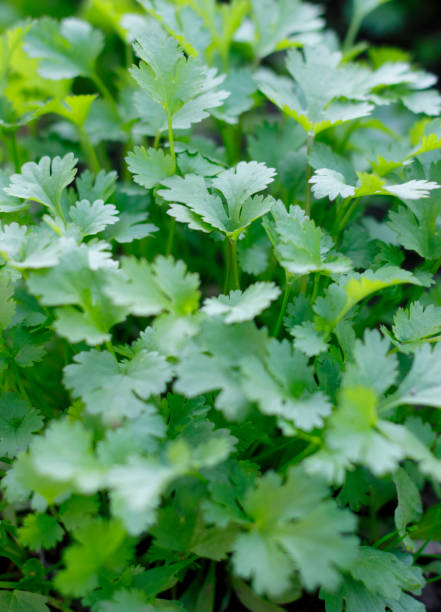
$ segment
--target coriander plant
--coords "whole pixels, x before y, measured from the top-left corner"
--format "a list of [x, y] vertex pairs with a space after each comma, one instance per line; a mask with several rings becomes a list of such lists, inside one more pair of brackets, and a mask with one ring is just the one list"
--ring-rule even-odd
[[354, 0], [345, 41], [329, 28], [320, 5], [293, 0], [87, 0], [73, 15], [60, 20], [48, 16], [31, 20], [6, 1], [0, 41], [0, 469], [0, 610], [12, 612], [222, 612], [229, 611], [424, 612], [426, 585], [441, 578], [441, 245], [441, 97], [434, 78], [400, 49], [367, 45], [358, 36], [365, 17], [373, 18], [381, 0]]

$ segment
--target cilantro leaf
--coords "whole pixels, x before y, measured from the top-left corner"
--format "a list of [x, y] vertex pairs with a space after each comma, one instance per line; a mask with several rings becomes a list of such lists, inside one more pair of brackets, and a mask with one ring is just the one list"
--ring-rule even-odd
[[165, 311], [179, 315], [189, 314], [197, 308], [199, 301], [199, 280], [198, 275], [189, 273], [183, 261], [175, 261], [170, 257], [159, 256], [152, 265], [146, 261], [127, 257], [122, 260], [121, 271], [113, 273], [109, 278], [105, 291], [116, 305], [128, 307], [132, 313], [142, 316], [149, 316]]
[[209, 298], [205, 300], [203, 310], [210, 316], [225, 315], [224, 319], [226, 323], [237, 323], [252, 319], [269, 306], [271, 302], [278, 298], [281, 290], [272, 283], [267, 283], [261, 282], [250, 286], [244, 292], [238, 291], [233, 291], [227, 296], [222, 295], [216, 298]]
[[391, 338], [392, 342], [403, 352], [413, 352], [423, 344], [429, 341], [434, 341], [441, 333], [441, 309], [432, 304], [424, 306], [421, 302], [417, 301], [411, 303], [407, 309], [399, 308], [395, 314], [392, 329], [393, 335]]
[[[273, 180], [274, 170], [256, 162], [240, 162], [236, 167], [222, 172], [212, 179], [210, 186], [201, 176], [187, 175], [183, 178], [176, 176], [166, 179], [162, 183], [167, 189], [160, 189], [157, 193], [166, 200], [173, 203], [169, 210], [169, 214], [178, 220], [187, 223], [191, 228], [206, 232], [217, 230], [236, 239], [247, 226], [270, 210], [274, 201], [271, 197], [252, 196], [266, 188]], [[216, 190], [222, 193], [226, 201], [226, 209]]]
[[72, 182], [76, 174], [76, 166], [77, 160], [72, 153], [68, 153], [62, 158], [57, 156], [51, 160], [48, 156], [42, 157], [38, 164], [31, 162], [24, 163], [20, 174], [12, 174], [9, 187], [5, 188], [5, 193], [19, 198], [32, 200], [40, 203], [48, 207], [52, 212], [56, 213], [60, 211], [61, 203], [61, 196], [64, 188]]
[[22, 525], [18, 531], [20, 543], [32, 550], [37, 551], [42, 548], [49, 549], [54, 547], [63, 537], [63, 531], [55, 518], [47, 514], [28, 514], [25, 518]]
[[[243, 505], [251, 523], [249, 531], [240, 535], [235, 542], [233, 557], [233, 566], [236, 573], [245, 578], [251, 578], [256, 592], [277, 596], [288, 590], [292, 573], [297, 569], [306, 587], [311, 590], [320, 584], [334, 589], [340, 581], [339, 569], [348, 568], [356, 556], [356, 538], [342, 535], [352, 532], [355, 525], [354, 518], [349, 512], [339, 510], [334, 501], [328, 498], [327, 488], [317, 479], [310, 480], [299, 466], [288, 471], [286, 482], [282, 483], [280, 477], [271, 472], [260, 478], [254, 488], [247, 491]], [[274, 502], [268, 505], [268, 498]]]
[[72, 389], [74, 397], [81, 397], [85, 403], [88, 412], [101, 415], [104, 421], [111, 423], [118, 422], [124, 415], [133, 418], [150, 408], [141, 400], [148, 399], [151, 395], [159, 394], [165, 390], [165, 386], [171, 377], [171, 371], [164, 357], [156, 353], [141, 351], [135, 355], [133, 359], [118, 363], [113, 355], [109, 352], [92, 350], [87, 352], [82, 352], [75, 356], [75, 363], [64, 367], [64, 380], [67, 388]]
[[317, 390], [312, 376], [312, 372], [307, 363], [307, 358], [301, 353], [292, 351], [287, 341], [280, 343], [272, 339], [268, 345], [268, 353], [263, 362], [256, 357], [244, 357], [241, 363], [241, 368], [244, 378], [244, 388], [247, 396], [258, 403], [260, 410], [265, 414], [273, 415], [293, 423], [298, 428], [308, 431], [323, 425], [323, 418], [330, 414], [331, 406], [325, 395]]
[[217, 89], [225, 77], [216, 75], [216, 69], [205, 67], [198, 58], [191, 57], [185, 58], [176, 41], [167, 35], [155, 21], [149, 21], [147, 26], [148, 30], [139, 35], [134, 45], [135, 52], [141, 60], [140, 65], [131, 68], [130, 73], [140, 86], [152, 100], [162, 107], [164, 114], [164, 121], [161, 126], [162, 130], [167, 128], [167, 120], [177, 129], [187, 129], [194, 123], [198, 122], [208, 117], [210, 109], [221, 106], [223, 102], [228, 95], [227, 91]]
[[398, 612], [402, 610], [410, 610], [414, 612], [423, 612], [425, 608], [424, 604], [415, 600], [405, 592], [409, 591], [418, 595], [424, 583], [420, 568], [411, 565], [400, 559], [391, 553], [368, 547], [361, 547], [358, 558], [354, 562], [348, 573], [340, 590], [335, 593], [320, 592], [320, 597], [326, 600], [326, 608], [340, 612], [344, 609], [348, 612], [354, 612], [360, 609], [360, 605], [365, 609]]
[[291, 206], [288, 212], [282, 202], [277, 201], [272, 210], [273, 221], [267, 218], [264, 221], [264, 226], [274, 247], [275, 253], [282, 266], [292, 275], [299, 276], [313, 272], [334, 273], [345, 273], [351, 269], [351, 263], [348, 258], [333, 252], [333, 240], [321, 230], [304, 212], [299, 206]]
[[94, 73], [95, 62], [103, 47], [104, 42], [102, 34], [98, 31], [93, 29], [88, 22], [72, 17], [63, 20], [59, 23], [54, 19], [45, 16], [35, 23], [25, 37], [24, 48], [30, 57], [41, 59], [38, 70], [40, 75], [48, 79], [68, 79], [80, 76], [86, 76], [91, 77]]
[[105, 204], [102, 199], [91, 202], [85, 199], [77, 202], [69, 210], [69, 216], [84, 236], [93, 235], [102, 231], [108, 226], [118, 222], [118, 213], [116, 207], [112, 204]]
[[43, 420], [39, 411], [29, 406], [26, 401], [21, 400], [15, 395], [11, 393], [5, 393], [0, 399], [0, 455], [16, 456], [21, 451], [25, 450], [32, 440], [33, 434], [41, 429], [43, 424]]
[[136, 147], [133, 151], [129, 153], [126, 159], [128, 167], [131, 172], [134, 176], [134, 181], [149, 190], [169, 176], [173, 175], [175, 170], [175, 165], [171, 155], [167, 155], [161, 150], [156, 150], [152, 148], [147, 150], [143, 147]]

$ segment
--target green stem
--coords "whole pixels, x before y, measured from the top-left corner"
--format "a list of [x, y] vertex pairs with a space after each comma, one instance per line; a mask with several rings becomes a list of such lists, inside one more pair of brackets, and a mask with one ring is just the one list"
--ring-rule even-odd
[[174, 138], [172, 124], [172, 118], [170, 115], [168, 118], [168, 132], [169, 144], [170, 152], [173, 162], [174, 165], [173, 172], [176, 173], [176, 157], [174, 143]]
[[171, 219], [169, 223], [169, 231], [166, 246], [166, 256], [170, 256], [173, 246], [175, 233], [176, 225], [176, 221], [174, 217], [171, 217]]
[[47, 599], [47, 603], [51, 606], [62, 612], [73, 612], [73, 611], [70, 607], [66, 606], [61, 602], [59, 602], [56, 598], [49, 596], [45, 596]]
[[294, 279], [285, 271], [285, 285], [282, 300], [281, 307], [279, 313], [273, 332], [273, 336], [277, 338], [280, 332], [286, 311], [293, 282]]
[[343, 45], [343, 52], [344, 54], [352, 47], [354, 43], [362, 23], [363, 17], [358, 11], [354, 11], [351, 20]]
[[231, 264], [230, 271], [230, 290], [240, 289], [239, 273], [237, 257], [237, 240], [228, 238], [228, 241], [230, 253], [230, 260]]
[[[175, 150], [174, 143], [174, 139], [172, 123], [172, 118], [170, 115], [168, 118], [168, 133], [170, 153], [173, 161], [173, 173], [176, 173], [177, 167]], [[172, 217], [169, 226], [169, 231], [166, 246], [166, 256], [170, 255], [173, 247], [174, 238], [175, 234], [176, 222], [175, 218]], [[158, 139], [158, 133], [157, 136]], [[155, 141], [156, 144], [156, 138]], [[159, 145], [159, 139], [158, 142]]]
[[158, 149], [161, 137], [161, 130], [158, 130], [156, 133], [154, 141], [153, 147], [155, 150]]
[[117, 117], [118, 111], [116, 102], [113, 96], [110, 91], [102, 80], [96, 72], [91, 77], [97, 88], [103, 97], [108, 103], [111, 107], [113, 112]]
[[350, 219], [353, 213], [357, 207], [360, 200], [360, 198], [354, 198], [351, 203], [346, 209], [342, 207], [341, 218], [338, 222], [337, 229], [337, 235], [339, 235], [343, 230]]
[[16, 134], [15, 130], [10, 132], [11, 154], [14, 167], [16, 172], [19, 173], [21, 168], [20, 157], [18, 147], [17, 145]]
[[98, 174], [101, 167], [97, 156], [94, 148], [86, 131], [82, 126], [78, 128], [80, 140], [85, 155], [88, 161], [88, 164], [91, 170], [94, 174]]
[[320, 273], [316, 272], [314, 276], [313, 290], [312, 292], [310, 304], [313, 305], [317, 297], [319, 286], [320, 277]]
[[223, 292], [226, 294], [228, 293], [230, 285], [231, 267], [231, 254], [227, 238], [224, 242], [225, 262], [225, 267], [226, 271], [225, 275], [224, 288]]
[[314, 132], [308, 132], [307, 137], [307, 147], [306, 154], [307, 158], [306, 173], [305, 201], [305, 213], [310, 217], [311, 207], [311, 186], [309, 181], [311, 177], [312, 171], [309, 161], [309, 157], [311, 153], [314, 141]]
[[395, 530], [385, 535], [376, 541], [373, 545], [374, 548], [378, 548], [383, 544], [398, 535], [398, 532]]

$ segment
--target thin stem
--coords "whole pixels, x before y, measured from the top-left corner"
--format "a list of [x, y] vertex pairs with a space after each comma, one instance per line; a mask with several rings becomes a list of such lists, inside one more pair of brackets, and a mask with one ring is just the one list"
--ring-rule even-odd
[[45, 596], [47, 600], [47, 603], [53, 607], [61, 611], [62, 612], [73, 612], [73, 611], [70, 607], [66, 606], [61, 602], [59, 602], [56, 598], [49, 596]]
[[174, 138], [172, 124], [172, 118], [170, 115], [168, 118], [168, 133], [169, 143], [170, 153], [173, 161], [174, 167], [173, 171], [176, 173], [176, 157], [174, 143]]
[[155, 150], [158, 149], [161, 137], [161, 130], [158, 130], [156, 133], [154, 141], [153, 147]]
[[175, 233], [176, 225], [176, 221], [174, 217], [171, 217], [171, 219], [169, 225], [169, 231], [167, 239], [166, 248], [166, 256], [170, 255], [173, 247]]
[[240, 289], [239, 273], [237, 257], [237, 244], [236, 240], [228, 238], [230, 253], [231, 268], [230, 269], [230, 290]]
[[314, 276], [313, 290], [312, 292], [310, 304], [313, 305], [317, 297], [319, 287], [320, 279], [320, 273], [316, 272]]
[[279, 335], [285, 315], [293, 282], [293, 278], [285, 271], [286, 276], [285, 279], [285, 285], [282, 300], [281, 307], [279, 313], [273, 332], [273, 336], [277, 338]]
[[351, 20], [343, 45], [343, 52], [344, 54], [352, 47], [354, 43], [360, 28], [364, 16], [357, 11], [354, 11]]
[[426, 539], [417, 551], [414, 553], [413, 558], [414, 563], [416, 563], [417, 559], [422, 555], [424, 550], [427, 546], [431, 540], [432, 538], [433, 533], [438, 523], [439, 518], [440, 514], [440, 510], [439, 508], [435, 514], [434, 520], [428, 535]]
[[230, 285], [231, 267], [231, 253], [228, 242], [227, 238], [224, 243], [225, 259], [225, 267], [226, 271], [225, 275], [224, 288], [223, 292], [226, 294], [228, 293]]
[[78, 127], [80, 139], [85, 155], [88, 160], [88, 164], [91, 170], [94, 174], [98, 174], [100, 170], [100, 164], [94, 148], [86, 131], [83, 127]]
[[395, 530], [385, 535], [376, 541], [373, 545], [374, 548], [378, 548], [383, 544], [398, 535], [398, 532]]
[[17, 145], [16, 134], [15, 130], [10, 132], [11, 153], [12, 159], [14, 166], [16, 172], [19, 173], [21, 168], [20, 157], [18, 147]]
[[115, 115], [118, 115], [118, 111], [115, 99], [114, 98], [110, 91], [102, 80], [96, 72], [91, 77], [97, 88], [103, 97], [110, 105]]
[[357, 207], [360, 200], [360, 198], [354, 198], [351, 203], [346, 209], [342, 208], [342, 212], [341, 217], [343, 217], [339, 220], [337, 230], [337, 234], [340, 234], [350, 219], [353, 213]]
[[311, 186], [309, 181], [311, 177], [312, 171], [309, 161], [309, 157], [311, 153], [314, 141], [314, 132], [308, 132], [307, 137], [307, 147], [306, 154], [307, 158], [306, 173], [305, 201], [305, 213], [310, 217], [311, 207]]

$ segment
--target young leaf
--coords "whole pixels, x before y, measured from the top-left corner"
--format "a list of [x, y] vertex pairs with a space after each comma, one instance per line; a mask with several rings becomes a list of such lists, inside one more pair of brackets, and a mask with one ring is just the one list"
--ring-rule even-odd
[[43, 548], [48, 549], [53, 548], [62, 538], [64, 534], [63, 530], [60, 526], [55, 518], [47, 514], [28, 514], [23, 521], [23, 525], [19, 528], [18, 533], [19, 540], [21, 544], [35, 551], [39, 551]]
[[37, 409], [31, 408], [26, 401], [20, 399], [15, 395], [11, 393], [5, 393], [0, 399], [0, 454], [13, 457], [28, 447], [32, 439], [34, 433], [40, 430], [43, 425], [43, 420], [40, 413]]
[[216, 75], [216, 69], [205, 67], [199, 60], [192, 57], [186, 58], [174, 39], [168, 36], [155, 21], [148, 21], [148, 30], [139, 35], [134, 45], [134, 49], [141, 61], [140, 65], [131, 68], [130, 73], [140, 86], [152, 100], [161, 106], [164, 114], [164, 120], [161, 125], [161, 129], [167, 129], [168, 122], [176, 129], [188, 129], [193, 123], [197, 123], [209, 116], [209, 110], [220, 106], [228, 95], [228, 91], [217, 89], [225, 77]]
[[156, 150], [152, 148], [147, 150], [143, 147], [135, 147], [135, 149], [127, 155], [126, 159], [129, 170], [134, 176], [134, 181], [147, 189], [150, 189], [168, 177], [175, 173], [175, 165], [171, 156], [166, 154], [161, 150]]
[[326, 608], [338, 612], [355, 612], [361, 608], [367, 610], [383, 610], [388, 609], [394, 612], [405, 610], [412, 612], [424, 612], [425, 606], [406, 593], [406, 591], [418, 595], [424, 584], [424, 580], [421, 569], [408, 563], [391, 553], [368, 547], [362, 547], [357, 558], [349, 569], [342, 586], [336, 593], [321, 591], [319, 596], [326, 601]]
[[74, 78], [78, 76], [92, 77], [94, 73], [95, 62], [103, 47], [104, 43], [102, 34], [98, 31], [93, 29], [88, 22], [72, 17], [63, 20], [59, 23], [50, 17], [44, 17], [35, 23], [25, 37], [24, 48], [30, 57], [41, 59], [38, 71], [42, 77], [53, 80]]
[[[191, 228], [206, 232], [212, 231], [216, 229], [236, 240], [245, 228], [272, 208], [274, 201], [271, 197], [253, 196], [258, 192], [262, 191], [273, 181], [274, 170], [256, 162], [240, 162], [236, 167], [219, 173], [209, 184], [202, 177], [194, 175], [187, 175], [183, 178], [176, 176], [166, 179], [161, 183], [168, 189], [162, 189], [157, 192], [167, 201], [173, 202], [169, 210], [169, 214], [178, 220], [187, 223]], [[226, 208], [216, 190], [222, 193], [226, 201]]]
[[9, 187], [5, 188], [5, 193], [19, 198], [31, 200], [42, 204], [48, 207], [54, 213], [59, 213], [61, 205], [61, 196], [63, 191], [73, 180], [77, 172], [76, 168], [77, 160], [72, 153], [68, 153], [62, 158], [58, 156], [51, 160], [48, 156], [42, 157], [38, 164], [33, 162], [28, 162], [23, 165], [20, 174], [12, 174]]
[[116, 207], [112, 204], [104, 204], [104, 200], [95, 200], [93, 203], [85, 199], [77, 202], [69, 210], [69, 215], [71, 219], [84, 236], [97, 234], [103, 230], [108, 226], [118, 222], [118, 213]]
[[282, 266], [292, 275], [299, 276], [314, 272], [333, 273], [337, 274], [350, 271], [351, 263], [348, 258], [333, 252], [333, 240], [321, 230], [304, 212], [299, 206], [291, 206], [288, 212], [282, 202], [277, 201], [272, 210], [273, 221], [267, 218], [264, 221], [264, 226], [275, 249], [275, 253]]
[[262, 282], [253, 284], [243, 292], [239, 291], [233, 291], [227, 296], [222, 295], [216, 298], [209, 298], [205, 300], [203, 310], [210, 316], [224, 316], [225, 323], [236, 323], [251, 320], [254, 318], [269, 306], [271, 302], [278, 298], [281, 290], [272, 283], [266, 283]]
[[104, 422], [111, 423], [116, 423], [124, 416], [131, 418], [138, 416], [142, 411], [148, 411], [152, 409], [142, 401], [147, 399], [152, 395], [162, 393], [171, 377], [171, 371], [164, 357], [152, 352], [140, 351], [132, 360], [118, 363], [113, 355], [109, 352], [92, 350], [87, 352], [82, 352], [75, 356], [75, 363], [66, 366], [64, 370], [64, 380], [67, 388], [72, 389], [74, 398], [82, 397], [88, 411], [93, 414], [100, 414]]
[[331, 410], [330, 402], [322, 392], [317, 391], [307, 359], [303, 354], [292, 351], [287, 341], [280, 343], [273, 339], [268, 344], [267, 355], [263, 361], [251, 355], [242, 359], [241, 368], [244, 379], [243, 384], [245, 392], [249, 399], [257, 402], [261, 411], [265, 414], [272, 415], [292, 423], [298, 428], [307, 431], [323, 425], [323, 419], [330, 414]]
[[[319, 479], [310, 480], [300, 467], [290, 468], [286, 481], [282, 483], [280, 477], [272, 471], [259, 479], [255, 487], [247, 491], [243, 504], [251, 523], [249, 531], [238, 536], [234, 546], [233, 565], [236, 574], [252, 581], [253, 587], [257, 593], [265, 593], [275, 597], [283, 594], [290, 587], [290, 577], [295, 570], [299, 571], [303, 582], [309, 590], [319, 585], [328, 586], [332, 589], [338, 586], [340, 579], [339, 570], [349, 568], [356, 555], [356, 539], [349, 535], [355, 527], [354, 517], [347, 511], [340, 511], [334, 501], [328, 498], [328, 490]], [[270, 498], [274, 503], [268, 504]]]

